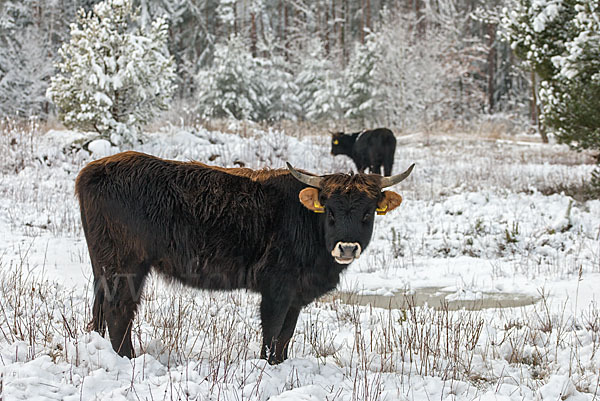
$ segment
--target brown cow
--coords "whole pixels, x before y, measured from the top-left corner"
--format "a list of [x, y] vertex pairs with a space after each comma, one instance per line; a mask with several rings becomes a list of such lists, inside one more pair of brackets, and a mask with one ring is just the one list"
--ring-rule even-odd
[[371, 238], [375, 213], [384, 214], [400, 205], [402, 198], [397, 193], [381, 190], [408, 177], [414, 165], [404, 173], [393, 177], [361, 174], [333, 174], [320, 177], [298, 172], [288, 165], [288, 169], [276, 170], [225, 169], [194, 162], [171, 161], [136, 152], [126, 152], [91, 162], [80, 172], [76, 184], [83, 225], [93, 269], [95, 289], [91, 328], [103, 334], [107, 326], [113, 347], [121, 355], [132, 357], [131, 327], [145, 279], [151, 270], [197, 288], [224, 290], [243, 288], [258, 292], [262, 295], [260, 310], [263, 332], [261, 357], [276, 364], [287, 358], [287, 347], [302, 307], [337, 286], [341, 272], [364, 251]]

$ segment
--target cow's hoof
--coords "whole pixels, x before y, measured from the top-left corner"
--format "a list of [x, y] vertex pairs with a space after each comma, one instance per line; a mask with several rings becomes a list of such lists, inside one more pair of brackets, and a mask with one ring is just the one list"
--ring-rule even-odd
[[273, 355], [270, 355], [267, 361], [271, 365], [276, 365], [281, 363], [285, 360], [281, 357], [277, 357]]

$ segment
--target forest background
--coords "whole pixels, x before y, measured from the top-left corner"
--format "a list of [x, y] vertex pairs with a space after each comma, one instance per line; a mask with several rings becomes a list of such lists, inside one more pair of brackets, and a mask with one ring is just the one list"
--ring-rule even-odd
[[[139, 8], [141, 24], [148, 24], [159, 16], [166, 16], [169, 24], [168, 46], [176, 64], [175, 111], [186, 118], [230, 117], [258, 121], [300, 120], [323, 123], [329, 128], [348, 127], [355, 129], [379, 125], [400, 129], [424, 128], [438, 122], [465, 124], [484, 117], [536, 119], [537, 113], [531, 89], [533, 75], [525, 69], [520, 69], [507, 41], [501, 39], [498, 28], [504, 1], [450, 0], [360, 0], [283, 1], [279, 0], [141, 0], [133, 3]], [[35, 116], [46, 120], [57, 112], [46, 96], [46, 89], [60, 59], [59, 48], [70, 36], [70, 24], [75, 21], [79, 9], [92, 10], [96, 1], [25, 0], [0, 2], [0, 115]], [[234, 105], [224, 107], [215, 100], [225, 98], [235, 93]]]

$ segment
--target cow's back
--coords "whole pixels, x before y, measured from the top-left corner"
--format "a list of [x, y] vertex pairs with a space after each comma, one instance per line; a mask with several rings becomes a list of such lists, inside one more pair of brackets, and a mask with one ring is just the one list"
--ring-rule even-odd
[[391, 147], [395, 148], [396, 142], [395, 136], [394, 136], [392, 131], [386, 128], [377, 128], [377, 129], [366, 131], [358, 136], [355, 146], [361, 151], [365, 151], [368, 149], [376, 147], [387, 148]]
[[378, 128], [373, 130], [364, 132], [358, 135], [353, 150], [352, 158], [358, 166], [367, 167], [373, 167], [379, 165], [384, 165], [388, 164], [391, 172], [391, 163], [393, 163], [394, 153], [396, 150], [396, 139], [392, 131], [386, 128]]
[[92, 162], [82, 170], [77, 179], [76, 190], [82, 211], [82, 219], [89, 247], [103, 241], [103, 236], [109, 236], [120, 258], [133, 254], [169, 276], [195, 286], [206, 288], [232, 288], [246, 286], [246, 270], [259, 259], [264, 249], [265, 230], [270, 214], [256, 211], [267, 210], [265, 197], [260, 185], [247, 178], [233, 175], [198, 163], [174, 162], [135, 152], [126, 152]]

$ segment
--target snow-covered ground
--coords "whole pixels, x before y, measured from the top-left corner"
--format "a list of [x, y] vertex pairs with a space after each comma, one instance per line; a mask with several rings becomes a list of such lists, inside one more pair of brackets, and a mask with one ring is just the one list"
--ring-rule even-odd
[[[394, 169], [400, 171], [417, 162], [413, 175], [395, 189], [405, 197], [401, 208], [385, 216], [378, 216], [371, 246], [344, 274], [339, 290], [383, 296], [435, 288], [445, 293], [448, 301], [484, 299], [494, 293], [536, 297], [537, 303], [526, 307], [452, 311], [412, 305], [403, 310], [389, 310], [323, 299], [307, 307], [300, 316], [288, 361], [273, 367], [259, 359], [258, 296], [242, 291], [227, 293], [198, 291], [151, 280], [133, 332], [139, 357], [131, 361], [116, 356], [107, 340], [86, 330], [91, 302], [90, 267], [73, 190], [75, 175], [89, 160], [119, 151], [108, 143], [94, 142], [85, 150], [78, 150], [86, 135], [68, 131], [41, 132], [15, 129], [1, 132], [0, 149], [3, 153], [0, 168], [0, 387], [3, 399], [61, 399], [322, 400], [591, 400], [600, 398], [600, 292], [600, 200], [580, 202], [551, 189], [577, 187], [593, 170], [585, 155], [570, 152], [565, 146], [537, 144], [536, 138], [481, 138], [465, 135], [427, 135], [416, 133], [399, 137]], [[297, 167], [320, 173], [353, 170], [350, 159], [329, 155], [329, 137], [315, 133], [299, 139], [279, 132], [243, 127], [244, 135], [173, 127], [146, 135], [137, 150], [168, 158], [203, 161], [214, 165], [280, 168], [288, 161]], [[228, 131], [243, 131], [234, 125]]]

